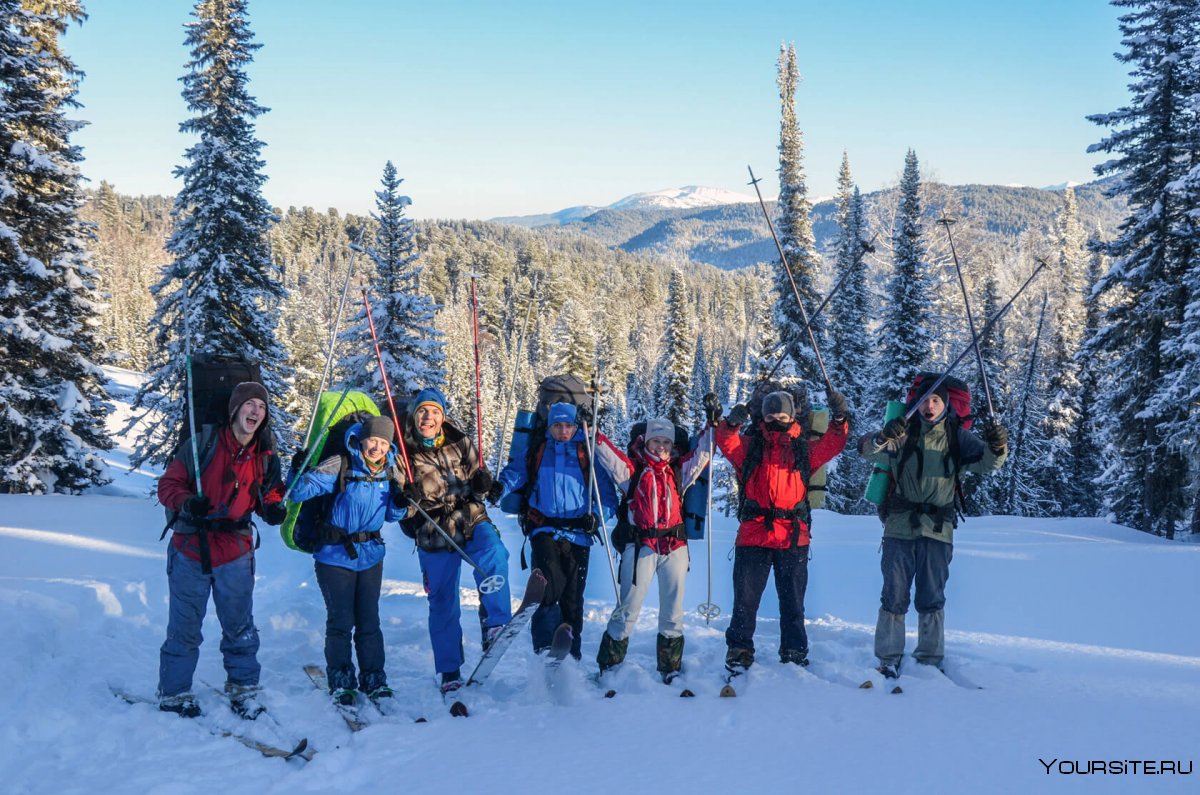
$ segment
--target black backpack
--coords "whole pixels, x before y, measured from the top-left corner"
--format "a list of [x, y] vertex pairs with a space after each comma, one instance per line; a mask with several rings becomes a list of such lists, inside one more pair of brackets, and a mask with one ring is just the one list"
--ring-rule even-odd
[[[356, 411], [343, 416], [329, 429], [320, 457], [322, 461], [338, 455], [340, 462], [335, 491], [306, 500], [302, 504], [292, 531], [293, 544], [302, 551], [310, 554], [327, 545], [346, 541], [345, 530], [329, 523], [335, 498], [345, 491], [347, 482], [398, 478], [398, 471], [394, 466], [375, 478], [350, 474], [348, 453], [345, 443], [345, 435], [354, 424], [368, 421], [374, 415], [367, 411]], [[349, 542], [346, 548], [352, 559], [357, 556]]]

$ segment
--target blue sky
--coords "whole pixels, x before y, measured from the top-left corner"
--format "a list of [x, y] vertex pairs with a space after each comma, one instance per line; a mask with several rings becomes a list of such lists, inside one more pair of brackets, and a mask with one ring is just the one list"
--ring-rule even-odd
[[[1044, 185], [1089, 180], [1100, 157], [1085, 152], [1104, 132], [1083, 117], [1124, 105], [1128, 76], [1112, 55], [1120, 48], [1115, 9], [1098, 0], [974, 2], [970, 0], [725, 2], [583, 2], [346, 0], [250, 0], [250, 24], [262, 46], [250, 71], [252, 94], [272, 111], [258, 120], [268, 177], [265, 195], [276, 206], [303, 205], [361, 213], [371, 208], [385, 161], [393, 160], [412, 200], [411, 217], [476, 218], [547, 212], [578, 204], [605, 205], [631, 193], [696, 184], [746, 192], [746, 164], [768, 179], [765, 192], [775, 193], [779, 110], [774, 68], [781, 42], [795, 43], [802, 79], [796, 98], [811, 196], [832, 195], [843, 149], [848, 151], [855, 180], [866, 193], [896, 181], [907, 148], [915, 148], [925, 173], [944, 182]], [[179, 184], [172, 174], [190, 140], [177, 131], [186, 114], [178, 82], [188, 57], [182, 41], [193, 4], [184, 0], [90, 0], [88, 21], [70, 30], [63, 43], [85, 74], [77, 117], [91, 122], [74, 140], [84, 147], [86, 177], [111, 181], [121, 192], [174, 194]]]

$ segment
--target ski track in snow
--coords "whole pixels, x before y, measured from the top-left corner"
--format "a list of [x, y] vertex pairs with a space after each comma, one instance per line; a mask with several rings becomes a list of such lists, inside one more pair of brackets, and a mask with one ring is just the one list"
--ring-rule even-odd
[[[593, 550], [586, 605], [582, 664], [567, 660], [549, 683], [526, 635], [516, 640], [484, 688], [462, 691], [473, 716], [452, 719], [436, 689], [420, 573], [411, 543], [391, 524], [380, 608], [397, 713], [353, 734], [303, 672], [304, 663], [323, 663], [324, 607], [309, 557], [284, 548], [274, 528], [262, 527], [255, 596], [264, 702], [283, 728], [240, 722], [204, 683], [221, 686], [220, 628], [210, 608], [194, 686], [209, 723], [279, 745], [305, 736], [318, 753], [311, 762], [268, 759], [195, 723], [113, 698], [110, 686], [153, 697], [168, 608], [162, 509], [147, 495], [154, 473], [128, 471], [128, 449], [109, 452], [115, 482], [85, 497], [0, 496], [0, 682], [0, 791], [18, 793], [114, 793], [485, 792], [662, 793], [889, 792], [1195, 792], [1195, 775], [1048, 775], [1040, 760], [1200, 760], [1193, 740], [1200, 701], [1199, 546], [1173, 544], [1095, 519], [970, 518], [958, 531], [946, 609], [948, 671], [974, 690], [906, 660], [897, 696], [873, 670], [873, 632], [880, 583], [878, 520], [816, 511], [807, 608], [812, 665], [803, 670], [777, 662], [778, 612], [773, 584], [767, 584], [756, 635], [759, 662], [737, 682], [738, 698], [720, 700], [735, 520], [716, 517], [713, 600], [723, 613], [708, 625], [694, 610], [706, 598], [707, 543], [692, 542], [684, 675], [667, 688], [654, 672], [657, 588], [651, 589], [622, 667], [592, 684], [599, 638], [615, 598], [601, 547]], [[476, 591], [465, 565], [461, 579], [466, 670], [480, 657]], [[513, 520], [495, 515], [509, 550], [514, 604], [528, 575], [518, 566], [522, 539]], [[915, 643], [916, 612], [909, 611], [909, 651]], [[677, 697], [686, 686], [697, 698]]]

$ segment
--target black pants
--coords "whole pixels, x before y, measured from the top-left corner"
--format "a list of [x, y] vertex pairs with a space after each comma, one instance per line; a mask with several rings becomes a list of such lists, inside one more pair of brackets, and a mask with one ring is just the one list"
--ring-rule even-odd
[[774, 570], [776, 588], [779, 600], [781, 633], [780, 652], [808, 652], [808, 644], [804, 621], [804, 601], [808, 576], [807, 570], [809, 547], [805, 545], [788, 549], [771, 549], [760, 547], [736, 546], [733, 575], [734, 603], [730, 625], [726, 633], [727, 647], [753, 651], [757, 613], [769, 574]]
[[554, 632], [561, 623], [571, 624], [574, 636], [571, 653], [576, 660], [581, 659], [584, 593], [588, 571], [590, 548], [573, 544], [565, 540], [555, 540], [552, 533], [541, 533], [531, 537], [532, 566], [541, 570], [548, 582], [542, 604], [532, 617], [531, 630], [534, 651], [543, 651], [551, 646]]
[[[329, 682], [332, 689], [361, 687], [366, 693], [386, 683], [384, 645], [379, 616], [379, 604], [383, 567], [382, 561], [369, 569], [357, 572], [349, 569], [319, 563], [315, 564], [317, 580], [325, 601], [327, 612], [325, 654]], [[362, 680], [356, 683], [351, 653], [352, 634]]]

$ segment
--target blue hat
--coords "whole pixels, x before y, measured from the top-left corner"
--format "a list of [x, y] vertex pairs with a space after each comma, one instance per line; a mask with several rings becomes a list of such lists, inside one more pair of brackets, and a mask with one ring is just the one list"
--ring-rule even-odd
[[415, 417], [417, 411], [422, 405], [429, 404], [434, 404], [438, 406], [445, 415], [446, 411], [446, 399], [442, 392], [435, 387], [426, 387], [418, 392], [413, 398], [412, 403], [411, 415]]
[[568, 423], [575, 424], [577, 415], [576, 406], [570, 403], [562, 402], [553, 404], [549, 409], [547, 416], [547, 425], [553, 425], [557, 423]]

